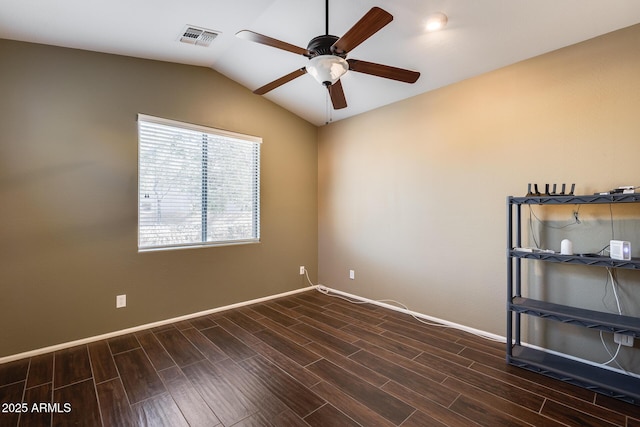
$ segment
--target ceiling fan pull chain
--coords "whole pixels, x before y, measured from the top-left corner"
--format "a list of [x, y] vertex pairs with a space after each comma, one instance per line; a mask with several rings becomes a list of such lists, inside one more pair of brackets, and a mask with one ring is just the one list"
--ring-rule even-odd
[[325, 95], [325, 101], [326, 99], [325, 106], [326, 118], [325, 125], [329, 124], [331, 120], [330, 113], [329, 101], [330, 95], [328, 91], [327, 91]]

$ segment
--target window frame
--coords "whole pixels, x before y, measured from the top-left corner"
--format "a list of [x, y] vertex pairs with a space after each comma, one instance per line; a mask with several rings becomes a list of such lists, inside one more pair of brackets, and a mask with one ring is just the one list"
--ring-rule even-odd
[[[138, 140], [138, 173], [137, 177], [138, 209], [138, 223], [137, 227], [138, 239], [138, 252], [143, 252], [226, 246], [233, 245], [254, 244], [261, 243], [261, 150], [262, 138], [255, 136], [184, 122], [139, 113], [137, 118]], [[208, 135], [215, 137], [234, 139], [253, 144], [257, 152], [255, 162], [252, 166], [252, 180], [257, 187], [254, 193], [254, 205], [252, 212], [254, 232], [252, 237], [243, 239], [221, 240], [206, 240], [201, 237], [201, 241], [172, 244], [141, 245], [141, 206], [142, 190], [141, 185], [142, 179], [142, 157], [141, 122], [143, 122], [176, 128]], [[203, 204], [203, 212], [207, 211], [206, 202], [211, 193], [208, 188], [207, 180], [201, 177], [200, 182], [205, 193], [200, 194]], [[206, 172], [208, 165], [207, 160], [203, 158], [201, 171]]]

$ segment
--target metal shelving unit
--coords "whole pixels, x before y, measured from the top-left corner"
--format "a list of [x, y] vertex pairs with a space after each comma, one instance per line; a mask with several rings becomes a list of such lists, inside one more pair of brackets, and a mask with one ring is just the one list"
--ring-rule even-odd
[[616, 398], [640, 406], [640, 379], [597, 366], [588, 364], [547, 352], [522, 346], [521, 339], [521, 316], [525, 315], [538, 317], [598, 330], [640, 337], [640, 318], [620, 315], [584, 309], [522, 297], [522, 283], [521, 270], [523, 260], [636, 270], [640, 270], [640, 259], [633, 259], [629, 261], [615, 260], [608, 257], [567, 255], [519, 251], [512, 249], [522, 247], [522, 220], [521, 209], [522, 205], [540, 204], [545, 205], [576, 204], [640, 203], [640, 194], [612, 194], [614, 195], [560, 196], [545, 196], [507, 197], [507, 223], [508, 228], [507, 251], [507, 363], [536, 372]]

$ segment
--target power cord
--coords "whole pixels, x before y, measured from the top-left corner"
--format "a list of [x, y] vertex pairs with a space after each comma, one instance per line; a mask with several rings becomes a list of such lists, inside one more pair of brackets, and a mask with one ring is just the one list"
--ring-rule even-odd
[[[615, 362], [617, 366], [621, 369], [626, 372], [626, 371], [619, 363], [616, 359], [623, 345], [619, 342], [615, 354], [612, 354], [605, 342], [603, 336], [603, 331], [600, 331], [600, 339], [606, 351], [609, 355], [611, 359], [606, 362], [601, 363], [601, 365], [607, 365], [610, 363]], [[611, 281], [613, 292], [616, 303], [618, 314], [622, 316], [622, 312], [619, 297], [617, 291], [617, 283], [612, 272], [611, 268], [607, 268], [607, 274], [608, 272], [607, 280], [605, 283], [605, 291], [610, 278]]]
[[[420, 318], [404, 304], [395, 300], [385, 299], [380, 300], [372, 300], [381, 303], [393, 304], [400, 308], [402, 308], [412, 317], [419, 322], [429, 326], [439, 327], [445, 329], [454, 329], [462, 331], [492, 342], [505, 343], [505, 341], [494, 337], [477, 332], [470, 331], [454, 325], [447, 325], [438, 323], [430, 322]], [[323, 285], [320, 284], [316, 285], [310, 280], [306, 266], [304, 272], [310, 287], [315, 288], [316, 290], [324, 295], [344, 300], [353, 304], [372, 304], [369, 301], [357, 300], [333, 293]]]
[[532, 206], [530, 205], [529, 204], [530, 212], [540, 224], [548, 228], [555, 229], [563, 229], [573, 225], [580, 224], [582, 223], [579, 219], [579, 210], [581, 205], [578, 205], [577, 209], [573, 211], [573, 218], [574, 218], [573, 222], [568, 223], [562, 226], [553, 226], [546, 224], [538, 217], [534, 211]]

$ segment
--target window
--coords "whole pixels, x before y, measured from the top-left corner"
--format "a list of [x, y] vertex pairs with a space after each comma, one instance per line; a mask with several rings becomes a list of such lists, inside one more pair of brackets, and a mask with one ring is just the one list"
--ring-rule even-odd
[[187, 247], [202, 245], [220, 245], [258, 242], [260, 237], [260, 138], [138, 114], [139, 145], [139, 250]]

